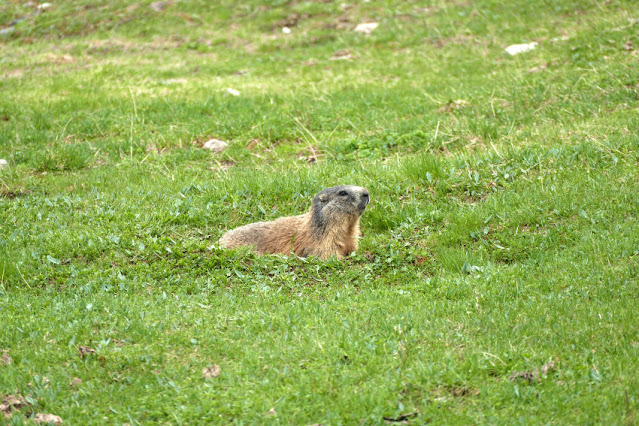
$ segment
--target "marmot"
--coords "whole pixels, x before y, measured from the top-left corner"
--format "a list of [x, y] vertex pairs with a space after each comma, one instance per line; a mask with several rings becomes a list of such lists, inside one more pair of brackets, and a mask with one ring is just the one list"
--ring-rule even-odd
[[253, 246], [256, 251], [262, 254], [294, 254], [301, 257], [316, 256], [325, 259], [334, 256], [341, 258], [350, 254], [358, 248], [358, 239], [360, 235], [359, 220], [369, 201], [369, 193], [365, 188], [347, 185], [325, 188], [314, 197], [310, 211], [305, 214], [279, 218], [273, 221], [252, 223], [229, 231], [222, 236], [218, 243], [225, 248], [235, 248], [241, 246]]

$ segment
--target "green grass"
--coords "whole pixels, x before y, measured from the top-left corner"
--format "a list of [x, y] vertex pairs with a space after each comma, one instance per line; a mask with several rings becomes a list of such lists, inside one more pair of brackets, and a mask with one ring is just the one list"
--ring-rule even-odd
[[[17, 1], [0, 2], [0, 29], [20, 19], [0, 40], [0, 155], [10, 166], [0, 170], [0, 353], [0, 396], [22, 394], [29, 404], [3, 421], [20, 425], [37, 412], [57, 414], [70, 424], [204, 423], [377, 424], [406, 415], [414, 423], [500, 423], [635, 424], [639, 415], [639, 278], [639, 114], [639, 26], [634, 1], [452, 2], [282, 2], [179, 1], [156, 13], [147, 1], [59, 1], [41, 14]], [[362, 218], [363, 237], [358, 252], [344, 260], [299, 259], [220, 250], [215, 243], [225, 230], [247, 223], [305, 212], [319, 189], [341, 183], [368, 187], [373, 201]], [[512, 57], [504, 52], [506, 45], [538, 41], [536, 50]], [[200, 149], [212, 137], [229, 141], [230, 147], [218, 155]], [[352, 32], [355, 25], [370, 20], [381, 24], [370, 36]], [[202, 369], [215, 364], [222, 370], [218, 378], [202, 378]], [[80, 357], [79, 346], [91, 347], [96, 353]]]

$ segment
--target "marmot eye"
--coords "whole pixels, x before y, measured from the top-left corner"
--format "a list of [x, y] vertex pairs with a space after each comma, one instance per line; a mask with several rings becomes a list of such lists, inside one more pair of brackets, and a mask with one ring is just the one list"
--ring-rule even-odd
[[347, 191], [342, 190], [342, 191], [339, 192], [340, 197], [341, 196], [345, 196], [348, 195]]

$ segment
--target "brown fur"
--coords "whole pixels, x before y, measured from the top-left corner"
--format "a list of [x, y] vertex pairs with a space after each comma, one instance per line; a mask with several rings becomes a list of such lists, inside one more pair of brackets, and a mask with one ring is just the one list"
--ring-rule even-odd
[[339, 186], [325, 189], [315, 197], [310, 212], [300, 215], [280, 218], [270, 222], [261, 222], [245, 225], [227, 232], [220, 240], [220, 245], [228, 249], [244, 246], [253, 246], [256, 251], [263, 254], [294, 254], [301, 257], [316, 256], [325, 259], [334, 256], [341, 258], [357, 250], [360, 234], [359, 221], [368, 201], [368, 191], [361, 187], [349, 186]]

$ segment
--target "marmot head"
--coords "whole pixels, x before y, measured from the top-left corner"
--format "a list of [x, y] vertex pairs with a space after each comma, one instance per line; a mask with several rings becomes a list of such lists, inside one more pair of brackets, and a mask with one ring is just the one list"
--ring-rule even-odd
[[336, 222], [345, 222], [350, 223], [356, 221], [364, 211], [370, 199], [368, 190], [362, 187], [347, 185], [341, 185], [324, 189], [316, 195], [312, 203], [312, 209], [313, 225], [318, 228], [323, 232], [329, 224], [333, 224]]

